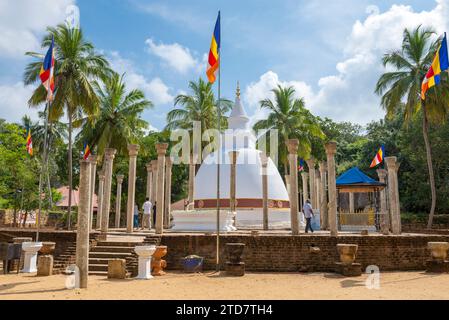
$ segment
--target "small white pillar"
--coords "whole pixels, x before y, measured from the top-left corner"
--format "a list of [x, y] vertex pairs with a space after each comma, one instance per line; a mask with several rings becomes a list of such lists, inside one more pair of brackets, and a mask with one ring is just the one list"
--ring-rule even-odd
[[42, 247], [42, 242], [26, 242], [22, 243], [22, 249], [24, 252], [24, 265], [22, 270], [20, 271], [23, 273], [32, 273], [37, 272], [37, 256], [38, 252]]
[[138, 276], [134, 279], [146, 280], [154, 278], [151, 274], [151, 263], [152, 257], [155, 251], [156, 251], [156, 246], [154, 245], [150, 245], [152, 246], [139, 246], [135, 247], [135, 251], [138, 256]]

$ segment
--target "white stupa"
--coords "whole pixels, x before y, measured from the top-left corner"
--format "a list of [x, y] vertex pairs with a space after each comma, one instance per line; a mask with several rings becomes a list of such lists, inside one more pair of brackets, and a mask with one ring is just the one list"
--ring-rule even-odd
[[[230, 164], [229, 151], [239, 151], [236, 172], [236, 193], [237, 205], [235, 222], [237, 228], [262, 228], [263, 222], [262, 167], [260, 157], [261, 151], [256, 149], [256, 137], [249, 128], [250, 121], [240, 100], [240, 89], [237, 88], [235, 104], [228, 119], [229, 129], [223, 134], [222, 139], [220, 175], [220, 206], [225, 210], [230, 210]], [[268, 165], [268, 189], [269, 211], [269, 222], [270, 228], [290, 228], [289, 197], [286, 187], [273, 161], [269, 158]], [[195, 178], [195, 211], [210, 211], [217, 208], [217, 151], [206, 158], [200, 168]]]

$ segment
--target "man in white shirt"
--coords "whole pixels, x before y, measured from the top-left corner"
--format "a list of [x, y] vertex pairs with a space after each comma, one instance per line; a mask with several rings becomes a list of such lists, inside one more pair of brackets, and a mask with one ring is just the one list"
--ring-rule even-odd
[[303, 207], [303, 212], [306, 219], [306, 227], [305, 232], [308, 233], [309, 229], [313, 234], [314, 230], [312, 229], [311, 222], [312, 218], [314, 218], [313, 208], [312, 208], [310, 200], [307, 200]]
[[143, 205], [143, 219], [142, 228], [146, 228], [151, 229], [151, 218], [152, 206], [153, 206], [148, 197], [146, 200], [144, 204]]

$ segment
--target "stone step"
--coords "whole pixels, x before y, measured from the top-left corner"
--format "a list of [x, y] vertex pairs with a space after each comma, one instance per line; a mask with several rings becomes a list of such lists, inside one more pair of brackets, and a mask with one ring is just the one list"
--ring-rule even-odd
[[134, 247], [115, 246], [97, 246], [93, 248], [92, 248], [90, 252], [112, 252], [133, 253], [134, 251]]
[[89, 258], [106, 258], [115, 259], [113, 258], [125, 259], [129, 257], [131, 257], [134, 255], [131, 253], [111, 252], [90, 252], [89, 254]]
[[[106, 276], [108, 276], [108, 272], [106, 271], [89, 271], [89, 275], [100, 276], [108, 277]], [[127, 272], [126, 277], [129, 278], [131, 277], [131, 273], [129, 272]]]
[[100, 246], [101, 247], [109, 246], [116, 247], [126, 247], [135, 248], [133, 247], [143, 244], [140, 242], [125, 242], [107, 241], [99, 241], [96, 247]]
[[[89, 258], [89, 265], [93, 264], [97, 264], [108, 265], [110, 259], [111, 260], [115, 258]], [[126, 258], [125, 260], [127, 260]]]
[[106, 264], [90, 264], [89, 262], [89, 271], [106, 271], [107, 273], [108, 269], [108, 264], [104, 265]]

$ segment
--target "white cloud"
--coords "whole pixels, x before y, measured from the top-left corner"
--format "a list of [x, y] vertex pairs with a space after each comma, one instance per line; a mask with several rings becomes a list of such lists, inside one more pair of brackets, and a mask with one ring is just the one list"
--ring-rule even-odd
[[404, 28], [413, 28], [421, 24], [425, 26], [433, 26], [439, 34], [449, 29], [449, 0], [437, 0], [435, 8], [429, 11], [415, 12], [411, 6], [393, 5], [388, 11], [381, 13], [377, 7], [370, 6], [367, 9], [370, 14], [364, 21], [356, 21], [353, 26], [352, 31], [346, 40], [344, 48], [345, 59], [336, 65], [336, 74], [323, 77], [318, 81], [317, 89], [313, 90], [310, 84], [300, 81], [282, 81], [274, 71], [269, 71], [260, 77], [258, 82], [250, 84], [246, 89], [245, 97], [249, 105], [253, 107], [257, 106], [259, 100], [270, 96], [269, 91], [278, 84], [293, 86], [297, 91], [299, 96], [304, 97], [308, 106], [314, 114], [326, 116], [338, 121], [351, 121], [363, 124], [383, 117], [384, 113], [379, 105], [380, 98], [374, 94], [375, 85], [379, 77], [384, 70], [381, 64], [381, 56], [392, 49], [400, 49]]
[[162, 43], [158, 44], [152, 39], [147, 39], [146, 42], [149, 52], [160, 58], [162, 61], [175, 70], [183, 74], [187, 73], [190, 70], [201, 64], [194, 58], [189, 49], [177, 43], [170, 44], [166, 44]]
[[0, 56], [16, 59], [24, 58], [24, 53], [28, 51], [40, 51], [40, 38], [45, 31], [47, 26], [55, 25], [64, 21], [66, 17], [66, 9], [69, 5], [74, 4], [75, 0], [61, 0], [57, 1], [51, 0], [34, 1], [24, 0], [0, 0]]
[[24, 115], [27, 115], [34, 120], [38, 119], [38, 108], [32, 108], [32, 109], [28, 107], [28, 99], [32, 96], [33, 88], [29, 87], [25, 87], [21, 81], [13, 85], [0, 85], [0, 118], [6, 119], [7, 121], [14, 122], [20, 122], [20, 121]]
[[128, 89], [135, 89], [135, 88], [143, 90], [146, 95], [155, 105], [172, 103], [174, 98], [170, 93], [170, 89], [161, 79], [157, 77], [150, 80], [136, 70], [132, 62], [132, 61], [122, 58], [118, 52], [112, 52], [110, 55], [110, 62], [113, 69], [120, 73], [125, 73], [125, 79]]

